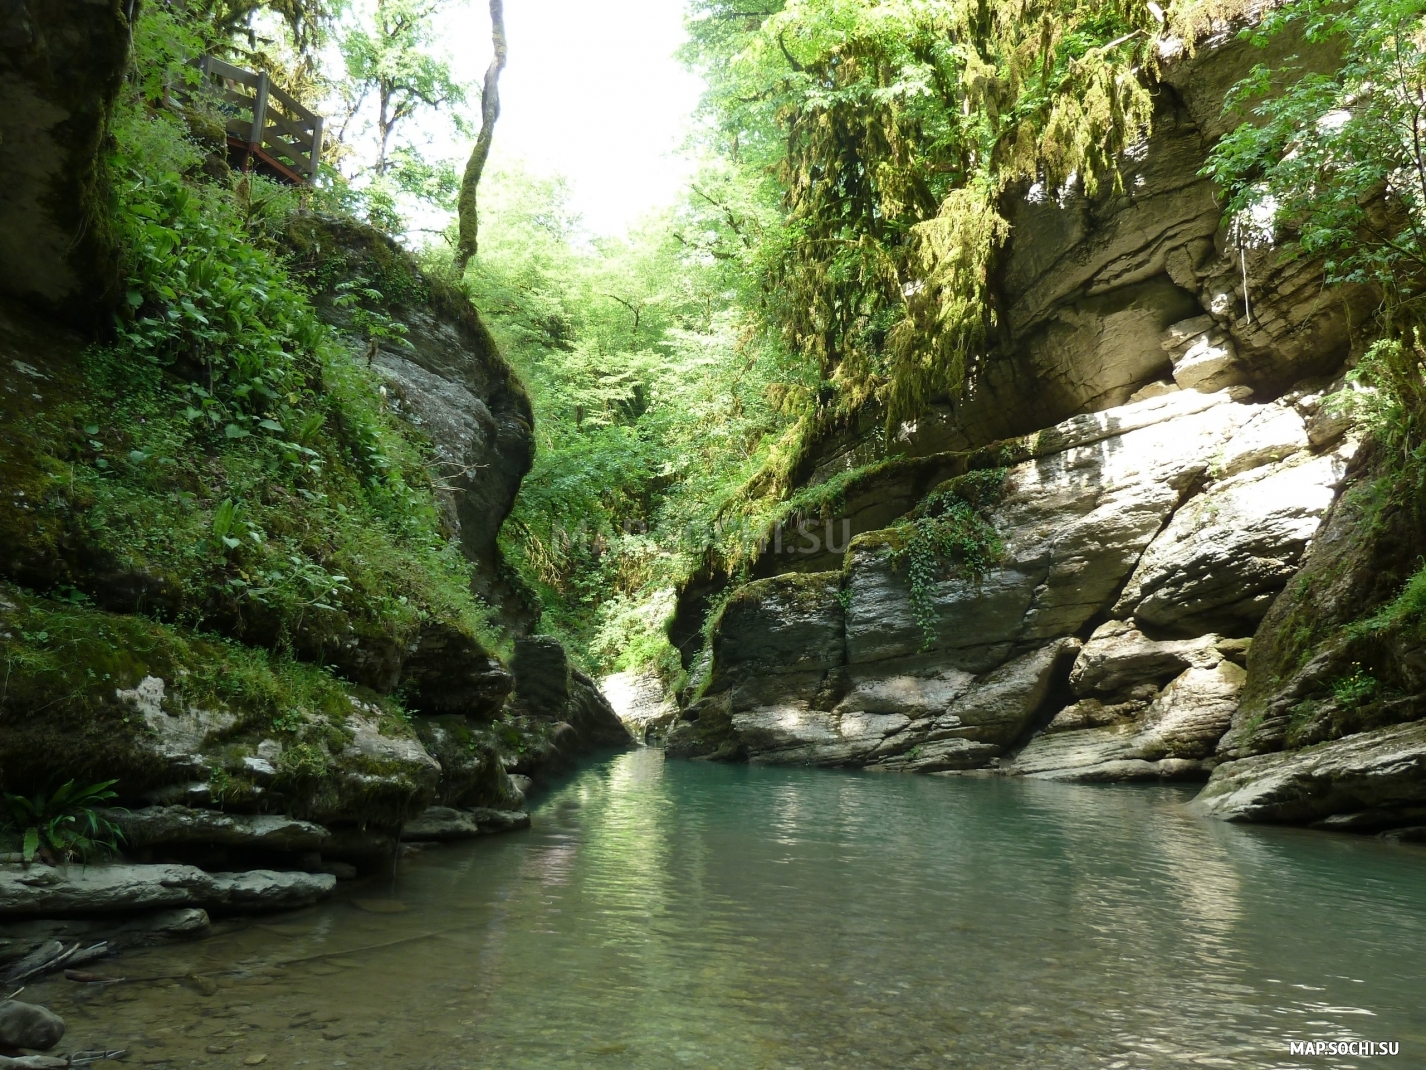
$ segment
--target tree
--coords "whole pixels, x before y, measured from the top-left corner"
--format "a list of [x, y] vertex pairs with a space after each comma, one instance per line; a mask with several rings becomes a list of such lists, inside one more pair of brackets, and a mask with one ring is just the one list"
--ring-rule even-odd
[[1206, 169], [1226, 189], [1228, 218], [1236, 224], [1268, 228], [1293, 254], [1322, 257], [1328, 282], [1368, 284], [1382, 296], [1374, 331], [1382, 336], [1363, 363], [1363, 372], [1380, 389], [1377, 435], [1426, 480], [1426, 0], [1363, 0], [1345, 5], [1315, 0], [1300, 0], [1272, 13], [1251, 36], [1261, 45], [1292, 27], [1313, 44], [1337, 44], [1343, 61], [1330, 74], [1260, 65], [1230, 94], [1226, 110], [1252, 116], [1219, 142]]
[[490, 7], [494, 53], [486, 73], [482, 90], [482, 119], [479, 133], [464, 173], [458, 203], [459, 220], [456, 259], [457, 268], [463, 272], [478, 248], [478, 225], [477, 190], [490, 153], [495, 124], [500, 114], [498, 82], [507, 61], [508, 47], [503, 18], [503, 0], [491, 0]]
[[347, 78], [342, 88], [349, 112], [341, 134], [345, 138], [347, 126], [366, 109], [369, 100], [374, 97], [375, 113], [372, 122], [376, 145], [375, 158], [370, 170], [376, 176], [386, 175], [392, 163], [397, 128], [423, 109], [436, 111], [450, 108], [465, 101], [465, 89], [455, 78], [447, 61], [430, 53], [433, 34], [432, 20], [445, 0], [376, 0], [374, 10], [345, 33], [339, 41]]

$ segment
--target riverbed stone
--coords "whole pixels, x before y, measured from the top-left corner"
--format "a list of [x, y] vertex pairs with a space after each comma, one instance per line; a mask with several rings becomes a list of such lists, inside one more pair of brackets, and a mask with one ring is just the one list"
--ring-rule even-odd
[[41, 1006], [10, 999], [0, 1002], [0, 1048], [46, 1050], [55, 1046], [64, 1037], [65, 1025], [63, 1018], [46, 1008]]
[[115, 864], [56, 867], [0, 865], [0, 916], [31, 916], [72, 913], [112, 913], [190, 906], [237, 913], [291, 909], [317, 902], [331, 893], [336, 879], [328, 874], [256, 870], [238, 873], [208, 873], [193, 866]]

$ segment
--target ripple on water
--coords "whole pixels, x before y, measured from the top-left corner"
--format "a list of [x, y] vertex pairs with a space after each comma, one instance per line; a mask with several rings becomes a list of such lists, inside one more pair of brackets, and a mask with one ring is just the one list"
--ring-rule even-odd
[[[1287, 1040], [1356, 1036], [1404, 1043], [1399, 1066], [1426, 1066], [1426, 852], [1345, 837], [1223, 825], [1191, 816], [1178, 789], [1076, 787], [1016, 781], [903, 777], [673, 763], [645, 749], [587, 768], [544, 799], [528, 832], [420, 854], [396, 882], [372, 882], [314, 910], [234, 927], [208, 941], [132, 954], [121, 961], [125, 985], [81, 986], [50, 979], [27, 993], [66, 1014], [73, 1047], [129, 1047], [138, 1065], [159, 1067], [348, 1066], [387, 1070], [468, 1068], [877, 1068], [1294, 1067]], [[1358, 1065], [1321, 1057], [1310, 1066]]]

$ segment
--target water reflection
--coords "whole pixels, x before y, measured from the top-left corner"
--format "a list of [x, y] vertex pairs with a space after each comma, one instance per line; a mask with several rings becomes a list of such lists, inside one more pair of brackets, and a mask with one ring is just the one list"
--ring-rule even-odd
[[142, 1065], [232, 1067], [247, 1065], [405, 1068], [724, 1067], [1276, 1067], [1354, 1065], [1351, 1059], [1289, 1057], [1288, 1039], [1360, 1036], [1405, 1044], [1396, 1066], [1425, 1065], [1426, 852], [1362, 840], [1206, 823], [1185, 811], [1178, 791], [671, 764], [644, 750], [584, 771], [544, 801], [529, 833], [421, 854], [396, 884], [349, 891], [352, 900], [394, 900], [407, 910], [375, 914], [343, 900], [291, 917], [242, 926], [203, 944], [129, 956], [121, 972], [142, 980], [98, 990], [52, 981], [30, 991], [66, 1013], [76, 1047], [130, 1045]]

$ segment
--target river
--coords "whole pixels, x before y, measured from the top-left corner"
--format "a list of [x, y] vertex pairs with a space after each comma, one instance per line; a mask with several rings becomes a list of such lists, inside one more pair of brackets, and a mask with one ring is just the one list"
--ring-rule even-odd
[[901, 776], [667, 762], [657, 750], [636, 750], [587, 767], [542, 797], [528, 832], [426, 851], [404, 863], [399, 877], [343, 886], [334, 901], [294, 915], [229, 924], [210, 940], [131, 953], [102, 967], [127, 982], [103, 987], [50, 979], [26, 991], [67, 1017], [66, 1047], [126, 1047], [137, 1065], [164, 1067], [350, 1067], [357, 1070], [592, 1068], [1090, 1068], [1362, 1066], [1361, 1058], [1288, 1054], [1291, 1040], [1378, 1040], [1401, 1045], [1385, 1067], [1426, 1067], [1426, 850], [1303, 830], [1229, 826], [1197, 817], [1184, 806], [1191, 793], [1176, 788], [1076, 786], [1000, 779]]

